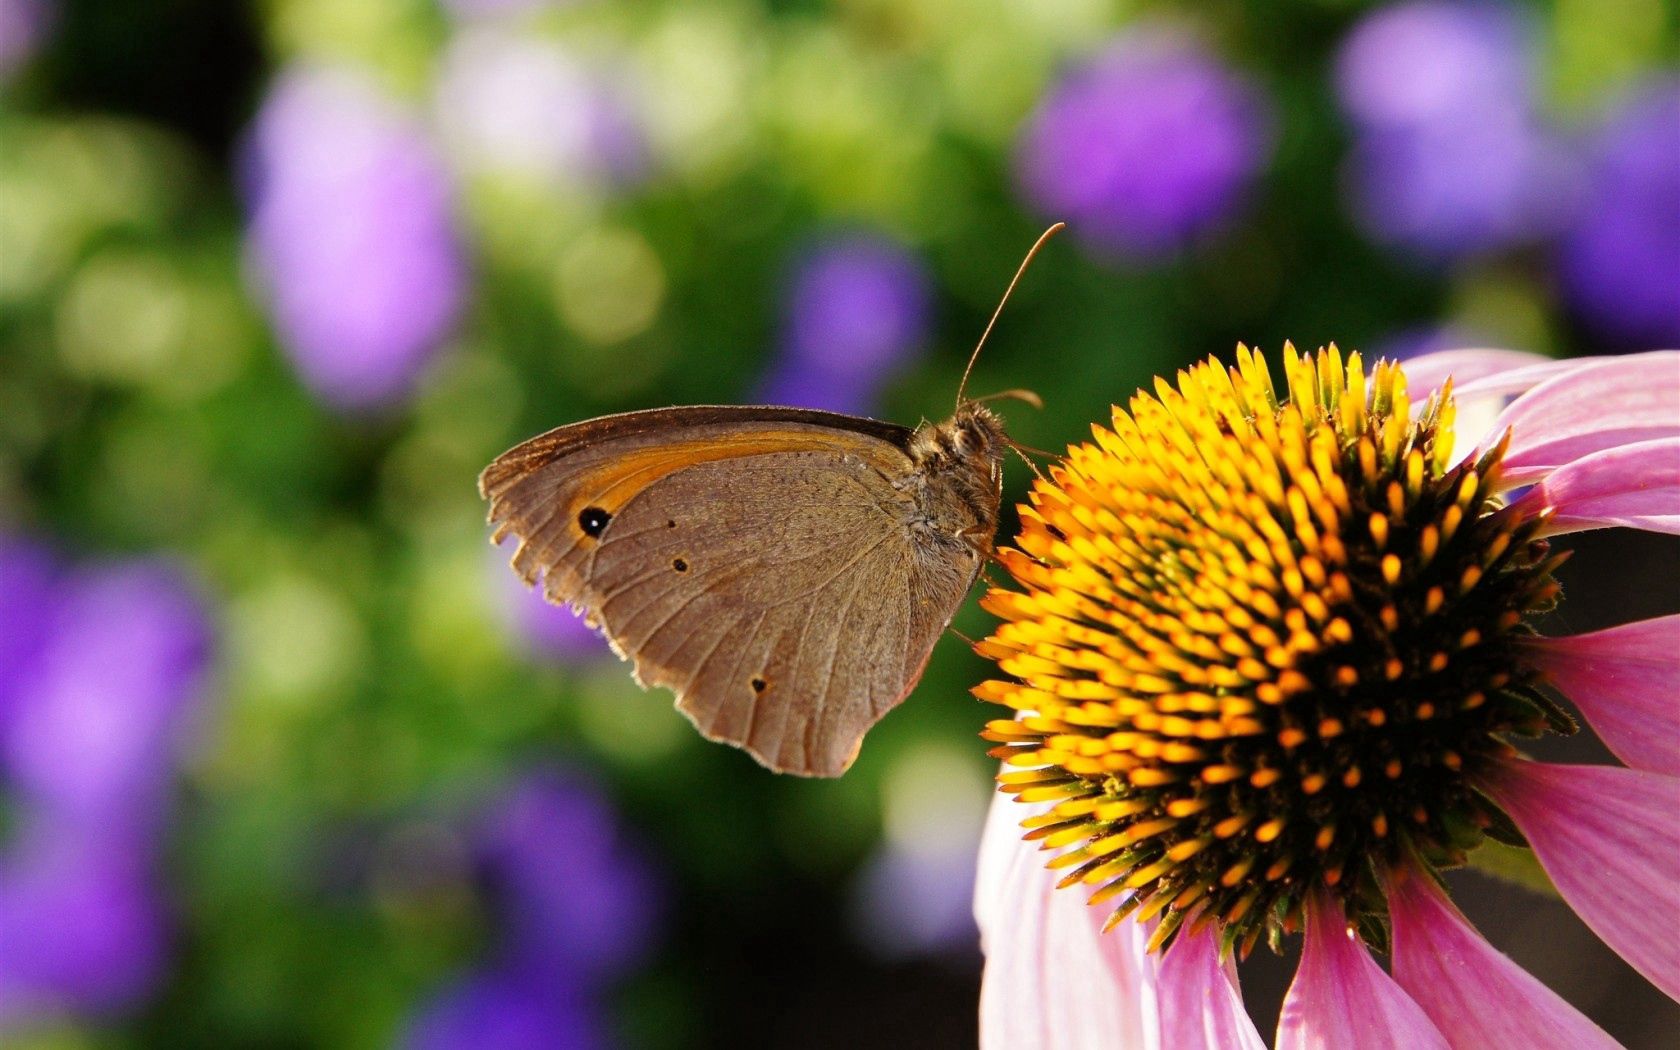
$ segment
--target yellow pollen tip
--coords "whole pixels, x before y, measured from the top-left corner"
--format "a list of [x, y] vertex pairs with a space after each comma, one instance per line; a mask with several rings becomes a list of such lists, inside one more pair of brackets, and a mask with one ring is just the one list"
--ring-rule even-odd
[[1198, 838], [1179, 843], [1167, 850], [1166, 857], [1175, 862], [1181, 862], [1194, 856], [1209, 845], [1211, 840], [1206, 838]]
[[1380, 513], [1373, 513], [1368, 520], [1368, 529], [1376, 550], [1380, 551], [1387, 545], [1389, 533], [1389, 522], [1387, 517]]
[[1246, 859], [1235, 864], [1222, 873], [1220, 880], [1221, 885], [1228, 887], [1233, 887], [1242, 882], [1253, 866], [1253, 859]]
[[1227, 818], [1214, 826], [1213, 830], [1216, 837], [1223, 839], [1235, 836], [1250, 822], [1251, 818], [1248, 814], [1238, 814]]

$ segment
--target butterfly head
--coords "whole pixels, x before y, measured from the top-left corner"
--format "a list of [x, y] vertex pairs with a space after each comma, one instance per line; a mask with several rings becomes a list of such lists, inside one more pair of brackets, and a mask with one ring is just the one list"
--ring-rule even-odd
[[942, 423], [924, 423], [915, 432], [909, 446], [910, 455], [921, 469], [935, 471], [951, 469], [960, 465], [988, 468], [1001, 464], [1009, 446], [1002, 420], [984, 405], [970, 401], [963, 404], [951, 418]]

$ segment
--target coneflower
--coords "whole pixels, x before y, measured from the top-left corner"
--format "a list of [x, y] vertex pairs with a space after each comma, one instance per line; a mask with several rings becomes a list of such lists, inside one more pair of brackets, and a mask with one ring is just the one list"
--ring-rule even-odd
[[[1459, 351], [1371, 369], [1332, 348], [1304, 357], [1286, 347], [1284, 389], [1277, 390], [1261, 356], [1240, 347], [1235, 368], [1206, 361], [1138, 396], [1034, 485], [1016, 546], [999, 554], [1020, 587], [992, 591], [984, 604], [1005, 622], [979, 647], [1007, 676], [975, 690], [1015, 714], [988, 724], [1006, 799], [995, 805], [982, 850], [975, 905], [988, 958], [982, 1001], [983, 1044], [1001, 1048], [1262, 1045], [1243, 1011], [1232, 963], [1259, 942], [1304, 933], [1302, 963], [1284, 1005], [1277, 1046], [1614, 1046], [1600, 1029], [1484, 942], [1447, 900], [1439, 878], [1488, 838], [1532, 848], [1563, 897], [1609, 945], [1671, 997], [1680, 993], [1680, 615], [1559, 639], [1537, 635], [1531, 621], [1560, 601], [1554, 535], [1610, 525], [1680, 533], [1680, 352], [1558, 362], [1504, 352]], [[1565, 694], [1626, 768], [1531, 762], [1521, 742], [1576, 727], [1546, 688]], [[1455, 419], [1498, 412], [1481, 443], [1455, 449]], [[1392, 976], [1368, 951], [1390, 956]]]

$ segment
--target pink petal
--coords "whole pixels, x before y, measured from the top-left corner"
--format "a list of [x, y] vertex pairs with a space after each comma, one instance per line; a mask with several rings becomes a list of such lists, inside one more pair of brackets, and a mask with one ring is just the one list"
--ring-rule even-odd
[[1210, 929], [1197, 934], [1180, 934], [1159, 963], [1159, 1001], [1161, 1045], [1166, 1048], [1221, 1050], [1228, 1048], [1264, 1050], [1264, 1043], [1244, 1008], [1232, 960], [1220, 961], [1217, 938]]
[[1516, 822], [1564, 899], [1607, 944], [1669, 996], [1680, 1000], [1680, 841], [1680, 779], [1649, 772], [1612, 767], [1563, 765], [1518, 760], [1499, 764], [1478, 778], [1478, 785]]
[[980, 1001], [980, 1046], [997, 1050], [1072, 1050], [1159, 1046], [1155, 959], [1146, 952], [1148, 931], [1135, 922], [1123, 922], [1106, 935], [1100, 931], [1109, 909], [1087, 907], [1085, 894], [1078, 887], [1056, 890], [1057, 874], [1042, 867], [1051, 856], [1020, 840], [1019, 820], [1035, 811], [999, 794], [992, 806], [982, 838], [976, 884], [975, 910], [986, 958]]
[[1631, 768], [1680, 777], [1680, 614], [1631, 623], [1593, 633], [1562, 637], [1535, 637], [1524, 642], [1530, 656], [1558, 689], [1571, 699], [1604, 743]]
[[1542, 355], [1524, 351], [1476, 348], [1447, 350], [1423, 355], [1400, 363], [1407, 380], [1409, 398], [1415, 403], [1420, 403], [1441, 387], [1450, 375], [1457, 390], [1464, 384], [1515, 371], [1531, 365], [1556, 363]]
[[[1454, 396], [1460, 401], [1488, 398], [1503, 399], [1513, 398], [1525, 393], [1541, 383], [1557, 376], [1593, 364], [1593, 359], [1548, 360], [1539, 361], [1525, 366], [1464, 380], [1454, 381]], [[1407, 367], [1406, 372], [1409, 378], [1411, 369]]]
[[[1495, 430], [1495, 423], [1512, 399], [1556, 376], [1582, 368], [1591, 361], [1572, 360], [1548, 361], [1499, 372], [1462, 382], [1454, 381], [1454, 396], [1457, 409], [1455, 428], [1455, 462], [1500, 436], [1504, 429]], [[1414, 400], [1414, 408], [1421, 410], [1424, 401]]]
[[1514, 400], [1497, 419], [1488, 440], [1495, 440], [1508, 426], [1513, 440], [1504, 460], [1506, 485], [1523, 484], [1567, 463], [1608, 448], [1680, 434], [1680, 351], [1656, 352], [1601, 359], [1561, 372]]
[[1545, 531], [1552, 535], [1609, 527], [1625, 527], [1657, 532], [1680, 533], [1680, 436], [1619, 446], [1584, 456], [1547, 474], [1521, 499], [1535, 514], [1546, 508], [1555, 514]]
[[1447, 1042], [1417, 1003], [1377, 965], [1361, 942], [1348, 932], [1340, 906], [1321, 892], [1309, 902], [1301, 963], [1284, 1001], [1276, 1042], [1277, 1050], [1330, 1050], [1355, 1046], [1364, 1050], [1426, 1050], [1449, 1047]]
[[1618, 1047], [1615, 1041], [1551, 990], [1484, 941], [1426, 874], [1402, 871], [1389, 881], [1389, 900], [1393, 931], [1392, 966], [1395, 980], [1409, 993], [1456, 1050], [1501, 1046], [1565, 1050]]

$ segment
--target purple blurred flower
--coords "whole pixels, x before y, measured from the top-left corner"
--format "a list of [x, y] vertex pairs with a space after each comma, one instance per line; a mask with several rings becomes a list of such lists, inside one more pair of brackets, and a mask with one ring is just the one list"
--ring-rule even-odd
[[1354, 144], [1348, 167], [1348, 190], [1356, 217], [1372, 238], [1427, 258], [1451, 258], [1502, 247], [1543, 233], [1556, 223], [1566, 189], [1565, 165], [1554, 137], [1539, 121], [1532, 102], [1533, 42], [1529, 24], [1511, 9], [1491, 4], [1422, 0], [1377, 10], [1352, 29], [1337, 59], [1337, 85], [1341, 103], [1353, 126]]
[[1509, 8], [1489, 3], [1423, 0], [1382, 8], [1363, 19], [1344, 40], [1337, 59], [1337, 89], [1341, 104], [1351, 120], [1361, 125], [1412, 126], [1440, 124], [1467, 102], [1520, 100], [1527, 97], [1533, 77], [1529, 27]]
[[1561, 274], [1565, 293], [1585, 320], [1607, 337], [1630, 346], [1680, 344], [1680, 80], [1672, 77], [1650, 84], [1635, 94], [1608, 119], [1593, 144], [1586, 199], [1562, 243]]
[[9, 734], [18, 694], [26, 677], [33, 669], [46, 642], [47, 628], [55, 603], [58, 568], [50, 551], [44, 546], [19, 537], [0, 535], [0, 740]]
[[1509, 110], [1467, 108], [1453, 124], [1436, 127], [1371, 132], [1360, 137], [1349, 160], [1349, 186], [1357, 220], [1372, 238], [1427, 258], [1452, 258], [1503, 247], [1543, 234], [1552, 226], [1559, 207], [1558, 181], [1563, 161], [1546, 133], [1526, 116]]
[[646, 951], [657, 919], [653, 872], [632, 845], [605, 795], [574, 772], [533, 771], [511, 783], [480, 812], [473, 834], [474, 850], [492, 905], [496, 947], [484, 963], [454, 980], [415, 1013], [402, 1042], [415, 1050], [520, 1050], [527, 1047], [585, 1048], [605, 1045], [600, 997], [602, 986], [621, 974]]
[[36, 54], [57, 19], [56, 5], [45, 0], [0, 0], [0, 81], [8, 78]]
[[611, 651], [601, 633], [585, 623], [581, 615], [568, 606], [550, 603], [543, 598], [540, 588], [528, 587], [508, 566], [508, 553], [498, 547], [489, 561], [490, 583], [496, 593], [494, 598], [506, 626], [534, 655], [562, 662], [573, 662], [611, 656]]
[[458, 165], [471, 170], [499, 171], [547, 180], [599, 185], [631, 183], [645, 174], [648, 167], [648, 148], [626, 73], [589, 67], [552, 41], [498, 27], [469, 28], [456, 36], [443, 57], [435, 104], [442, 135]]
[[878, 388], [885, 375], [865, 379], [836, 375], [818, 366], [783, 358], [775, 363], [759, 388], [757, 400], [765, 404], [818, 409], [852, 415], [869, 416], [876, 408]]
[[890, 844], [881, 848], [860, 873], [854, 892], [853, 920], [859, 932], [879, 953], [888, 958], [973, 952], [979, 942], [973, 911], [975, 859], [980, 831], [975, 828], [969, 848], [908, 849]]
[[563, 982], [535, 979], [530, 974], [493, 968], [471, 974], [444, 989], [411, 1021], [400, 1044], [410, 1050], [590, 1050], [607, 1045], [594, 1002]]
[[867, 410], [879, 389], [906, 359], [921, 350], [929, 339], [932, 315], [931, 282], [921, 262], [904, 247], [872, 233], [835, 236], [809, 249], [794, 268], [784, 310], [781, 356], [765, 388], [766, 399], [779, 403], [857, 413]]
[[1368, 360], [1386, 359], [1401, 362], [1426, 355], [1459, 348], [1489, 345], [1489, 338], [1447, 325], [1420, 325], [1391, 333], [1363, 350]]
[[306, 385], [331, 405], [359, 410], [403, 398], [444, 342], [459, 314], [468, 277], [451, 215], [450, 186], [442, 164], [418, 123], [369, 83], [348, 71], [293, 69], [274, 85], [252, 128], [244, 161], [251, 216], [247, 244], [283, 345]]
[[1101, 254], [1147, 260], [1172, 252], [1232, 216], [1271, 155], [1270, 108], [1260, 90], [1190, 38], [1157, 28], [1129, 32], [1065, 75], [1031, 117], [1017, 146], [1016, 173], [1024, 196], [1046, 217], [1068, 221], [1073, 232]]
[[13, 1025], [66, 1010], [103, 1012], [134, 1003], [149, 990], [161, 970], [167, 945], [165, 916], [149, 870], [149, 859], [99, 841], [80, 841], [54, 827], [29, 830], [0, 861], [0, 1034]]
[[172, 771], [184, 720], [203, 685], [210, 653], [210, 631], [201, 601], [173, 566], [141, 562], [70, 575], [57, 581], [58, 599], [46, 617], [47, 637], [32, 666], [14, 682], [13, 710], [0, 739], [0, 757], [12, 788], [26, 806], [62, 826], [125, 825], [152, 820]]
[[13, 835], [0, 855], [0, 1030], [63, 1011], [103, 1011], [132, 1003], [150, 987], [163, 964], [167, 924], [152, 873], [154, 840], [183, 732], [209, 668], [211, 633], [203, 601], [175, 567], [158, 561], [139, 561], [94, 569], [62, 570], [42, 547], [24, 539], [0, 537], [0, 715], [0, 770], [15, 810]]
[[618, 976], [647, 950], [656, 917], [654, 880], [644, 858], [633, 848], [604, 795], [578, 777], [537, 771], [514, 783], [485, 813], [478, 831], [478, 858], [490, 881], [502, 921], [503, 956], [532, 972], [566, 977], [583, 987]]
[[787, 300], [785, 341], [789, 355], [800, 362], [823, 368], [836, 375], [871, 380], [927, 340], [931, 309], [928, 277], [920, 262], [904, 248], [884, 238], [865, 234], [838, 236], [815, 248], [797, 265]]

